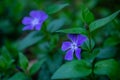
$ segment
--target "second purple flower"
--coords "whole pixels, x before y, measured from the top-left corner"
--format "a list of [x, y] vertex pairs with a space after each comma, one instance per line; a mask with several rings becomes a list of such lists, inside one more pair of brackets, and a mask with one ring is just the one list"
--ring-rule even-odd
[[31, 16], [29, 17], [24, 17], [22, 21], [22, 23], [26, 26], [22, 29], [25, 30], [35, 30], [33, 29], [38, 30], [40, 30], [43, 22], [48, 18], [48, 16], [45, 12], [38, 10], [35, 10], [31, 11], [29, 15]]
[[76, 57], [79, 59], [81, 59], [81, 54], [80, 56], [81, 50], [81, 48], [80, 47], [83, 42], [84, 44], [84, 41], [88, 38], [84, 36], [79, 34], [80, 35], [74, 34], [69, 34], [68, 37], [71, 41], [72, 42], [68, 41], [63, 42], [62, 46], [62, 50], [65, 51], [67, 51], [65, 56], [65, 60], [72, 60], [73, 59], [73, 55], [75, 52]]

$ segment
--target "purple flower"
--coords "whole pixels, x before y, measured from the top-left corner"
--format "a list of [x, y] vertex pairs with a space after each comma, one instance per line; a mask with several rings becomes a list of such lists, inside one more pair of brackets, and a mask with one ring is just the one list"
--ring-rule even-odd
[[62, 46], [62, 50], [65, 51], [67, 51], [65, 56], [65, 60], [72, 60], [73, 58], [73, 57], [74, 52], [76, 56], [80, 61], [81, 57], [81, 54], [80, 56], [81, 50], [81, 48], [79, 48], [82, 43], [87, 39], [85, 36], [78, 34], [80, 35], [74, 34], [69, 34], [68, 37], [71, 41], [72, 42], [68, 41], [63, 42]]
[[25, 30], [31, 30], [35, 29], [36, 30], [40, 30], [43, 22], [48, 18], [48, 16], [45, 12], [38, 10], [34, 10], [32, 11], [31, 11], [29, 15], [31, 16], [29, 17], [24, 17], [22, 21], [22, 25], [23, 24], [26, 26], [22, 29]]

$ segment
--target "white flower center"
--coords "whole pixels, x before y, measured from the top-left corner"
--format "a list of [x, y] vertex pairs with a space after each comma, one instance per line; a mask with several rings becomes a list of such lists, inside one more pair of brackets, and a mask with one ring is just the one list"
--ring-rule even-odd
[[75, 50], [76, 49], [78, 48], [76, 43], [74, 41], [71, 45], [71, 48]]
[[32, 25], [34, 26], [38, 24], [39, 23], [39, 19], [35, 18], [34, 20], [33, 18]]

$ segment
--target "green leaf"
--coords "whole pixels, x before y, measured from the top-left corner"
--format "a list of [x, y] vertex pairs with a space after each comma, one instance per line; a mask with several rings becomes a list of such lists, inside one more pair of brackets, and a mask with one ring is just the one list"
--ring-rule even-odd
[[90, 24], [94, 19], [94, 15], [93, 15], [91, 11], [90, 13], [90, 11], [87, 7], [83, 6], [81, 6], [81, 14], [80, 12], [81, 20], [85, 23]]
[[68, 28], [70, 29], [66, 29], [55, 31], [58, 32], [70, 34], [85, 34], [86, 36], [87, 33], [85, 29], [81, 28]]
[[5, 57], [7, 61], [10, 61], [11, 60], [11, 56], [9, 52], [6, 47], [2, 47], [2, 51], [1, 52], [3, 57], [4, 55], [4, 59]]
[[7, 68], [11, 67], [11, 65], [14, 61], [14, 60], [10, 54], [10, 53], [7, 49], [6, 47], [2, 47], [2, 51], [1, 51], [3, 59], [4, 59], [5, 63]]
[[51, 32], [54, 32], [62, 27], [65, 23], [65, 19], [63, 18], [58, 19], [54, 20], [48, 25], [47, 30]]
[[86, 64], [88, 63], [83, 60], [77, 61], [79, 60], [75, 61], [72, 61], [62, 65], [54, 74], [52, 77], [52, 79], [61, 79], [74, 78], [81, 78], [89, 75], [91, 72], [92, 71], [90, 67], [88, 64]]
[[[82, 46], [82, 49], [89, 51], [94, 48], [95, 44], [95, 43], [92, 39], [90, 43], [89, 39], [88, 39], [82, 44], [81, 48]], [[91, 48], [90, 46], [91, 43]]]
[[9, 52], [6, 47], [2, 47], [1, 51], [0, 60], [0, 66], [1, 70], [4, 70], [2, 71], [6, 70], [11, 67], [11, 65], [14, 61], [11, 56]]
[[49, 72], [54, 73], [61, 65], [63, 61], [64, 60], [60, 57], [62, 57], [61, 50], [57, 51], [57, 53], [54, 53], [54, 54], [51, 59], [51, 57], [48, 57], [46, 63], [48, 66]]
[[109, 46], [114, 46], [120, 43], [120, 39], [118, 38], [116, 37], [118, 36], [112, 36], [108, 38], [107, 38], [104, 43], [104, 47], [105, 45], [106, 47]]
[[13, 75], [13, 76], [8, 79], [9, 80], [27, 80], [27, 78], [25, 74], [21, 72], [19, 72]]
[[48, 13], [46, 14], [53, 14], [61, 10], [65, 7], [69, 5], [70, 4], [66, 3], [64, 4], [53, 4], [44, 10]]
[[115, 19], [115, 18], [120, 12], [120, 10], [107, 17], [97, 20], [93, 22], [89, 25], [90, 29], [91, 32], [97, 29], [102, 27], [114, 19]]
[[0, 56], [0, 72], [2, 70], [6, 70], [8, 67], [8, 63], [6, 59], [2, 56]]
[[38, 71], [45, 60], [46, 59], [41, 59], [43, 60], [38, 61], [34, 64], [32, 66], [29, 71], [30, 71], [31, 76], [32, 75], [36, 73]]
[[101, 48], [99, 54], [98, 53], [97, 58], [103, 58], [101, 59], [106, 58], [110, 58], [115, 56], [116, 52], [116, 48], [114, 47], [104, 47], [106, 48]]
[[120, 71], [120, 64], [116, 61], [113, 59], [107, 59], [109, 60], [105, 60], [97, 62], [95, 65], [94, 73], [98, 75], [106, 75], [112, 80], [120, 80], [120, 75], [119, 77]]
[[21, 68], [25, 70], [27, 69], [28, 65], [28, 60], [26, 56], [22, 53], [19, 53], [19, 63]]
[[99, 53], [99, 49], [94, 49], [91, 53], [85, 52], [82, 53], [82, 55], [83, 59], [91, 63], [92, 63]]
[[16, 43], [12, 43], [8, 41], [6, 41], [5, 44], [6, 49], [10, 52], [10, 54], [13, 58], [17, 58], [19, 52], [16, 46]]
[[32, 32], [23, 39], [18, 42], [18, 48], [19, 50], [23, 50], [35, 44], [40, 41], [43, 37], [44, 36], [35, 36], [39, 33], [37, 31], [33, 31], [35, 32]]

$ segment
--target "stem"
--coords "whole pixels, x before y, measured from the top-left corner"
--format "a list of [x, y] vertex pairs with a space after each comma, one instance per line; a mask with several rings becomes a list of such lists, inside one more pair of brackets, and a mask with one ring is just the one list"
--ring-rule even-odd
[[[85, 27], [88, 33], [89, 43], [89, 48], [90, 46], [89, 53], [92, 53], [92, 36], [88, 25], [86, 24], [85, 23]], [[90, 76], [90, 79], [92, 80], [96, 80], [95, 77], [94, 70], [93, 72], [94, 68], [94, 61], [92, 64], [92, 72]]]
[[90, 30], [88, 30], [88, 34], [89, 42], [90, 52], [91, 54], [92, 48], [92, 44], [91, 46], [92, 41], [91, 38], [91, 34]]
[[89, 52], [90, 54], [92, 50], [92, 46], [91, 43], [92, 45], [92, 40], [90, 39], [92, 39], [90, 30], [88, 25], [86, 24], [85, 23], [85, 27], [88, 33], [89, 43], [89, 47], [90, 47]]

